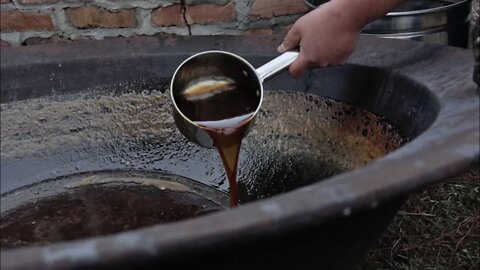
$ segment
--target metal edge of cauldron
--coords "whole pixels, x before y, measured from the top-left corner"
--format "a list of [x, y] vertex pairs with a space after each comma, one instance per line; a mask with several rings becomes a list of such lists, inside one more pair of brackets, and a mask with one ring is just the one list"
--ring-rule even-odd
[[[257, 239], [266, 235], [275, 235], [309, 227], [312, 223], [321, 224], [335, 217], [354, 214], [366, 209], [375, 209], [390, 199], [401, 197], [444, 179], [465, 169], [479, 158], [479, 139], [478, 94], [471, 78], [474, 62], [470, 50], [406, 41], [380, 39], [372, 37], [362, 37], [348, 63], [386, 69], [393, 73], [397, 73], [419, 82], [434, 93], [440, 102], [440, 113], [430, 128], [401, 148], [367, 166], [279, 195], [250, 203], [238, 208], [176, 223], [162, 225], [106, 236], [44, 246], [20, 248], [1, 252], [1, 269], [59, 269], [105, 267], [112, 263], [126, 262], [135, 263], [153, 262], [181, 255], [185, 251], [194, 252], [219, 246]], [[126, 55], [137, 58], [139, 54], [155, 54], [163, 47], [165, 53], [185, 54], [194, 39], [199, 45], [194, 49], [201, 50], [206, 47], [233, 51], [240, 54], [255, 51], [267, 57], [276, 55], [275, 49], [283, 37], [273, 37], [269, 39], [252, 37], [189, 37], [167, 38], [162, 41], [156, 38], [145, 38], [138, 41], [119, 41], [85, 42], [78, 45], [59, 44], [48, 46], [40, 45], [22, 49], [12, 48], [2, 49], [2, 68], [14, 68], [23, 63], [59, 62], [63, 60], [82, 59], [81, 51], [92, 51], [91, 57], [95, 57], [94, 50], [107, 51], [107, 58], [113, 55], [125, 55], [124, 48], [144, 48]]]

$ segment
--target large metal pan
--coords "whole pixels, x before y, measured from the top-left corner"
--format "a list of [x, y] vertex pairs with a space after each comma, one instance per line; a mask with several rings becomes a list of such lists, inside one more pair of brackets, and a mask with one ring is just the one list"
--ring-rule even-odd
[[[76, 237], [46, 245], [1, 249], [1, 269], [92, 269], [184, 267], [192, 263], [214, 269], [258, 267], [352, 269], [386, 225], [406, 196], [465, 168], [478, 159], [479, 121], [477, 86], [472, 82], [473, 60], [470, 51], [403, 41], [362, 37], [348, 65], [311, 71], [300, 80], [293, 80], [285, 73], [264, 84], [266, 95], [256, 125], [245, 139], [240, 160], [240, 188], [241, 208], [223, 211], [221, 206], [227, 186], [220, 161], [216, 152], [188, 142], [176, 128], [171, 114], [168, 91], [170, 79], [176, 67], [191, 54], [211, 49], [235, 52], [256, 66], [273, 58], [275, 45], [283, 38], [217, 37], [170, 38], [160, 41], [156, 38], [81, 42], [73, 44], [2, 49], [1, 111], [1, 164], [2, 218], [22, 204], [34, 206], [37, 200], [66, 193], [89, 194], [94, 191], [121, 189], [126, 194], [130, 186], [146, 188], [132, 194], [153, 192], [151, 188], [182, 189], [216, 203], [218, 212], [185, 220], [124, 231], [100, 236], [96, 234], [88, 238]], [[399, 136], [387, 123], [395, 126], [406, 143], [397, 149]], [[76, 197], [98, 216], [87, 197]], [[138, 219], [139, 209], [130, 213]], [[72, 222], [81, 215], [71, 214]]]

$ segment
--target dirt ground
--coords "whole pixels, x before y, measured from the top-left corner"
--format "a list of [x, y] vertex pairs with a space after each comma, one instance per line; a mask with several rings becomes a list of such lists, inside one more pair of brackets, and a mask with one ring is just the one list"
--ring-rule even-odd
[[362, 270], [371, 269], [407, 269], [411, 270], [446, 269], [466, 269], [471, 270], [480, 269], [480, 166], [477, 164], [465, 172], [411, 196], [398, 212], [396, 216], [377, 243], [375, 247], [370, 250], [365, 261], [358, 269]]

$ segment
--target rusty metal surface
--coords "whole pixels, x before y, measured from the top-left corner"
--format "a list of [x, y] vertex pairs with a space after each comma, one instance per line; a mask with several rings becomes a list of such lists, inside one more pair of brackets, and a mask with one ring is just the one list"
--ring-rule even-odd
[[[1, 269], [53, 269], [86, 268], [148, 264], [173, 261], [189, 254], [214, 252], [226, 247], [230, 248], [300, 231], [307, 231], [336, 220], [346, 219], [368, 209], [382, 213], [398, 204], [398, 199], [411, 192], [442, 180], [466, 168], [479, 157], [479, 97], [471, 77], [474, 61], [469, 50], [404, 41], [382, 40], [374, 38], [362, 38], [347, 67], [317, 70], [296, 81], [284, 75], [266, 84], [266, 89], [280, 85], [285, 89], [295, 89], [359, 105], [382, 115], [405, 130], [403, 135], [413, 139], [401, 148], [366, 166], [269, 198], [248, 203], [239, 208], [185, 221], [157, 226], [98, 238], [55, 244], [45, 247], [33, 247], [1, 251]], [[183, 57], [202, 50], [213, 49], [229, 50], [244, 56], [257, 65], [274, 56], [276, 45], [281, 41], [281, 37], [264, 38], [244, 37], [189, 37], [164, 39], [146, 38], [132, 40], [93, 42], [80, 42], [76, 44], [2, 49], [2, 75], [12, 79], [2, 81], [1, 103], [29, 98], [33, 95], [26, 90], [31, 82], [22, 82], [21, 77], [52, 78], [51, 80], [38, 80], [38, 96], [53, 94], [64, 88], [73, 92], [100, 84], [114, 83], [119, 78], [111, 75], [121, 73], [124, 79], [147, 78], [143, 86], [168, 85], [160, 78], [168, 78]], [[97, 77], [88, 81], [89, 72], [79, 73], [69, 83], [62, 80], [65, 72], [62, 68], [78, 70], [86, 68]], [[38, 66], [29, 69], [19, 72], [25, 64]], [[396, 106], [401, 107], [407, 110], [395, 110]], [[374, 92], [369, 87], [381, 89]], [[386, 220], [379, 216], [379, 223]], [[190, 45], [195, 41], [195, 49]]]

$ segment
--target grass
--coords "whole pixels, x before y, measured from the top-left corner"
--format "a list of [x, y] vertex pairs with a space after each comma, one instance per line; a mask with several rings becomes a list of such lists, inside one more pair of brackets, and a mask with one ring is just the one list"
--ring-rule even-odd
[[419, 193], [412, 195], [401, 208], [374, 248], [370, 250], [365, 261], [358, 269], [362, 270], [371, 269], [420, 269], [425, 270], [436, 269], [480, 269], [480, 168], [478, 164], [466, 172], [429, 188]]

